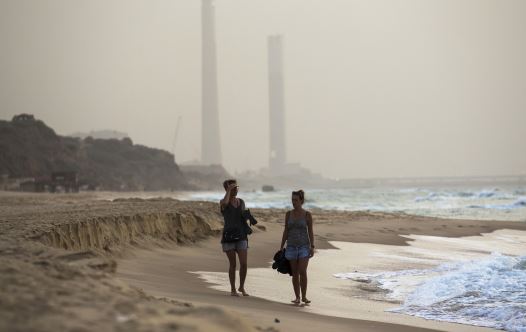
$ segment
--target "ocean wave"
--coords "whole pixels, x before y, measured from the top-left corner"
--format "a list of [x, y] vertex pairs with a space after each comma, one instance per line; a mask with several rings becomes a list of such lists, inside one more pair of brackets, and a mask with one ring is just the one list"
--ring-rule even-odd
[[[524, 188], [503, 189], [498, 188], [480, 189], [462, 187], [464, 188], [430, 189], [419, 188], [399, 189], [372, 188], [358, 189], [308, 190], [306, 194], [307, 201], [304, 208], [310, 209], [353, 211], [403, 212], [409, 214], [433, 217], [525, 221], [524, 207], [526, 207], [526, 199], [524, 195], [520, 196], [513, 194], [519, 190], [524, 190]], [[246, 201], [246, 206], [250, 208], [276, 209], [291, 209], [290, 190], [278, 190], [273, 192], [251, 191], [241, 191], [240, 196]], [[224, 191], [190, 192], [178, 194], [175, 198], [183, 200], [197, 200], [217, 202], [224, 196]]]
[[287, 202], [246, 202], [246, 206], [249, 208], [253, 208], [272, 209], [281, 209], [290, 208], [290, 204]]
[[402, 302], [401, 307], [387, 310], [393, 312], [407, 314], [428, 319], [489, 327], [499, 329], [516, 332], [526, 332], [526, 256], [515, 257], [494, 253], [485, 259], [449, 263], [443, 264], [431, 269], [415, 269], [396, 271], [388, 271], [373, 273], [362, 273], [358, 272], [333, 274], [335, 278], [352, 280], [385, 291], [387, 299]]
[[479, 199], [487, 199], [491, 198], [498, 199], [509, 199], [514, 196], [502, 192], [498, 187], [493, 189], [486, 189], [479, 191], [465, 191], [461, 190], [457, 191], [431, 192], [424, 196], [419, 196], [415, 198], [415, 202], [435, 201], [446, 200], [452, 200], [460, 198]]
[[495, 196], [499, 190], [496, 188], [497, 189], [487, 190], [483, 190], [477, 193], [476, 196], [479, 198], [487, 198]]
[[514, 202], [510, 204], [488, 204], [478, 205], [476, 204], [472, 205], [468, 205], [467, 208], [476, 209], [488, 209], [507, 210], [521, 208], [522, 208], [526, 207], [526, 197], [521, 197]]
[[[505, 256], [497, 253], [484, 260], [445, 264], [440, 267], [442, 271], [441, 275], [430, 278], [420, 284], [407, 297], [401, 307], [389, 311], [403, 313], [429, 319], [484, 326], [511, 331], [526, 331], [526, 256], [520, 257]], [[438, 270], [434, 269], [428, 273], [434, 273]]]
[[439, 195], [438, 193], [432, 192], [425, 196], [416, 197], [414, 201], [416, 202], [433, 201], [444, 199], [446, 197], [443, 195]]
[[424, 191], [428, 191], [426, 189], [416, 188], [401, 188], [403, 189], [399, 189], [398, 192], [403, 193], [412, 193]]

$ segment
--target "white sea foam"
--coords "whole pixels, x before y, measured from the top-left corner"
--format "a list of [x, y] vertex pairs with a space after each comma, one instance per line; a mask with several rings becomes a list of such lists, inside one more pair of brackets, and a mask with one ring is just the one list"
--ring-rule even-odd
[[[407, 266], [401, 270], [383, 270], [366, 272], [336, 273], [335, 277], [369, 284], [384, 290], [386, 299], [399, 302], [401, 306], [387, 311], [411, 315], [428, 319], [489, 327], [511, 331], [526, 332], [526, 255], [526, 233], [502, 230], [480, 236], [457, 238], [448, 238], [417, 235], [406, 236], [413, 240], [408, 247], [379, 248], [369, 253], [380, 266]], [[498, 247], [501, 253], [490, 251]], [[416, 265], [421, 268], [409, 268]]]
[[[526, 188], [494, 188], [484, 189], [463, 187], [454, 189], [422, 188], [408, 188], [404, 189], [382, 188], [341, 189], [325, 190], [308, 190], [306, 196], [306, 208], [311, 209], [316, 208], [330, 210], [357, 211], [402, 212], [409, 214], [448, 218], [480, 219], [491, 220], [507, 220], [526, 221]], [[291, 208], [290, 191], [264, 192], [260, 191], [246, 192], [241, 191], [240, 196], [244, 198], [249, 208]], [[188, 193], [178, 196], [179, 199], [212, 201], [217, 202], [224, 196], [224, 192], [200, 192]]]
[[334, 274], [338, 278], [370, 283], [386, 291], [388, 299], [402, 302], [402, 306], [388, 311], [412, 315], [428, 319], [489, 327], [511, 331], [522, 332], [526, 331], [526, 256], [518, 257], [507, 256], [496, 253], [485, 259], [454, 263], [446, 263], [435, 268], [421, 270], [415, 269], [399, 271], [392, 271], [368, 274], [364, 273], [346, 273]]
[[510, 210], [514, 209], [525, 208], [526, 206], [526, 197], [520, 197], [520, 198], [513, 202], [509, 204], [497, 204], [473, 205], [469, 205], [468, 208], [483, 209], [505, 210]]
[[[401, 307], [392, 311], [404, 313], [430, 319], [471, 324], [490, 327], [512, 331], [526, 331], [526, 256], [520, 257], [513, 257], [494, 254], [489, 258], [482, 260], [445, 265], [440, 267], [444, 272], [440, 275], [428, 279], [417, 286], [415, 290], [408, 295]], [[384, 287], [391, 289], [391, 285], [386, 283]]]
[[[526, 231], [500, 230], [494, 232], [475, 236], [452, 238], [418, 235], [407, 235], [409, 245], [401, 246], [333, 241], [329, 242], [335, 249], [319, 249], [309, 265], [309, 292], [316, 305], [304, 307], [300, 309], [320, 314], [355, 319], [361, 319], [431, 328], [438, 330], [459, 331], [471, 330], [471, 328], [453, 324], [430, 322], [424, 320], [409, 312], [386, 313], [383, 311], [404, 308], [404, 301], [413, 293], [433, 278], [444, 276], [465, 265], [472, 264], [496, 257], [513, 258], [512, 255], [524, 255], [526, 248]], [[274, 301], [288, 304], [293, 294], [289, 277], [278, 273], [270, 267], [249, 269], [246, 285], [252, 295]], [[198, 275], [209, 283], [215, 289], [226, 292], [230, 290], [227, 272], [213, 272], [199, 271]], [[520, 319], [506, 319], [510, 331], [518, 331], [521, 323]], [[526, 268], [526, 260], [521, 258], [515, 266], [523, 272]], [[470, 324], [475, 324], [464, 317], [457, 317], [452, 321]], [[498, 248], [502, 254], [490, 254], [493, 248]], [[417, 308], [421, 317], [426, 313], [424, 308]], [[406, 256], [420, 258], [418, 261], [407, 260]], [[374, 292], [374, 286], [385, 290], [382, 292]], [[437, 281], [434, 286], [448, 287]], [[526, 303], [523, 299], [517, 298], [515, 302]], [[444, 319], [434, 316], [428, 316], [433, 320]], [[506, 311], [509, 316], [513, 313], [511, 309]], [[518, 284], [517, 289], [524, 290]], [[468, 278], [458, 279], [463, 280], [472, 280]], [[509, 278], [510, 285], [514, 282]]]

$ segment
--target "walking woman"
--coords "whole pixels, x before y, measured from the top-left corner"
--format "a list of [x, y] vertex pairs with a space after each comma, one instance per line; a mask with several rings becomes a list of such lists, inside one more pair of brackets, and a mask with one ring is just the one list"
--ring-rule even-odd
[[307, 286], [307, 269], [309, 260], [314, 254], [314, 248], [313, 221], [311, 213], [302, 208], [305, 198], [303, 190], [293, 191], [291, 199], [292, 200], [293, 210], [287, 212], [285, 216], [285, 224], [280, 250], [283, 250], [286, 241], [287, 245], [285, 252], [285, 257], [289, 260], [292, 273], [292, 281], [295, 297], [291, 302], [298, 304], [302, 301], [307, 304], [312, 302], [306, 298]]
[[220, 200], [220, 206], [221, 212], [224, 218], [224, 226], [222, 240], [222, 248], [229, 260], [229, 277], [231, 288], [231, 296], [240, 296], [236, 289], [235, 283], [236, 275], [236, 252], [239, 259], [240, 267], [239, 273], [240, 283], [238, 290], [243, 296], [248, 296], [245, 290], [244, 285], [247, 273], [247, 258], [248, 246], [247, 227], [246, 220], [243, 216], [245, 205], [243, 200], [237, 197], [239, 187], [234, 179], [223, 181], [223, 186], [226, 192], [224, 198]]

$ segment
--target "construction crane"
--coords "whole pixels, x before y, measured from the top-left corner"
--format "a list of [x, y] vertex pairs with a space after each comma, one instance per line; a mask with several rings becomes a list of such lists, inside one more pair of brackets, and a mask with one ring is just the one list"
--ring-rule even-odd
[[175, 152], [176, 148], [177, 139], [181, 123], [182, 119], [182, 117], [180, 116], [178, 116], [175, 130], [172, 147], [172, 153], [174, 156], [174, 161], [175, 163], [176, 156]]

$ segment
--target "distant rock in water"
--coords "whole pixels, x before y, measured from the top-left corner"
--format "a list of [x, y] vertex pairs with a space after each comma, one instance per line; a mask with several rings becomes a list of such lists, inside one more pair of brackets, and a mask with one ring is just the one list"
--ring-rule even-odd
[[131, 138], [115, 139], [97, 139], [90, 137], [84, 139], [71, 137], [59, 136], [43, 122], [28, 114], [22, 114], [14, 117], [12, 121], [0, 121], [0, 175], [7, 175], [11, 178], [48, 178], [52, 172], [70, 171], [77, 172], [80, 185], [103, 190], [166, 190], [192, 189], [184, 177], [174, 160], [174, 156], [166, 151], [133, 144]]
[[265, 192], [271, 192], [275, 191], [275, 188], [271, 185], [263, 185], [262, 187], [262, 191]]

